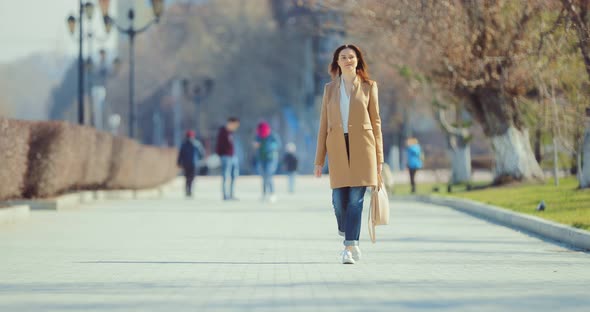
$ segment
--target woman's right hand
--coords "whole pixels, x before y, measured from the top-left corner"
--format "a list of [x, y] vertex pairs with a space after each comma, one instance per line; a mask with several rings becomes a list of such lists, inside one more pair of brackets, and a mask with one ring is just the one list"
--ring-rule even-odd
[[321, 178], [322, 172], [322, 166], [315, 165], [314, 170], [314, 175], [319, 178], [320, 176]]

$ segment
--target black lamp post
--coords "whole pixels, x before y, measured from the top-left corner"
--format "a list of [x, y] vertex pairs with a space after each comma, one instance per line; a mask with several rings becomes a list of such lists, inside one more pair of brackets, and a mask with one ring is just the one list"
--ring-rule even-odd
[[110, 64], [107, 61], [107, 54], [106, 50], [102, 49], [99, 52], [99, 59], [98, 66], [94, 66], [95, 70], [94, 72], [98, 88], [101, 88], [104, 93], [99, 97], [101, 101], [98, 106], [92, 106], [99, 109], [99, 111], [93, 111], [94, 122], [96, 120], [96, 127], [102, 129], [106, 126], [104, 122], [106, 119], [107, 109], [105, 100], [106, 94], [106, 90], [107, 82], [109, 78], [118, 74], [120, 67], [121, 63], [119, 58], [115, 57]]
[[110, 30], [113, 24], [120, 33], [128, 35], [129, 41], [129, 61], [130, 65], [129, 76], [129, 136], [134, 139], [137, 119], [134, 101], [134, 44], [135, 36], [147, 30], [152, 25], [159, 22], [159, 20], [163, 12], [164, 6], [163, 0], [151, 0], [151, 4], [154, 16], [154, 19], [144, 26], [140, 28], [134, 28], [133, 22], [135, 17], [135, 13], [133, 9], [128, 10], [129, 28], [124, 28], [118, 25], [108, 14], [108, 12], [103, 12], [105, 27]]
[[79, 30], [78, 72], [78, 124], [84, 124], [84, 115], [85, 117], [84, 108], [84, 65], [85, 67], [83, 56], [83, 37], [84, 39], [83, 24], [84, 14], [86, 14], [89, 19], [93, 16], [94, 6], [90, 1], [85, 3], [81, 0], [79, 2], [79, 12], [78, 19], [72, 15], [67, 18], [67, 23], [70, 33], [74, 34], [77, 20], [78, 20]]
[[[92, 43], [94, 38], [94, 35], [90, 24], [94, 15], [95, 5], [90, 1], [84, 2], [80, 0], [80, 10], [78, 18], [72, 15], [67, 18], [67, 23], [69, 31], [73, 35], [76, 29], [76, 23], [79, 23], [79, 44], [78, 67], [78, 120], [79, 124], [84, 124], [85, 118], [84, 91], [85, 69], [87, 73], [87, 92], [89, 97], [90, 109], [90, 119], [91, 125], [93, 120], [92, 101], [92, 95], [90, 94], [93, 84], [92, 79], [93, 63], [92, 59], [93, 47]], [[88, 56], [86, 60], [84, 60], [83, 53], [83, 45], [85, 36], [88, 40]], [[108, 6], [109, 0], [98, 0], [101, 9], [104, 15]], [[88, 19], [88, 30], [84, 31], [84, 18]], [[108, 35], [110, 28], [105, 26]], [[107, 40], [104, 37], [102, 41]]]

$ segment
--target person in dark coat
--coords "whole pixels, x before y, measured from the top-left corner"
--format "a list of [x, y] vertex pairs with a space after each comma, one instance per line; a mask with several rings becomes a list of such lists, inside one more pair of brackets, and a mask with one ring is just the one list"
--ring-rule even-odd
[[226, 125], [220, 128], [217, 136], [216, 153], [219, 155], [221, 162], [222, 188], [223, 200], [237, 200], [234, 194], [235, 179], [239, 174], [239, 165], [238, 158], [235, 152], [234, 137], [234, 132], [240, 127], [240, 120], [236, 117], [230, 117], [227, 121]]
[[295, 185], [295, 178], [298, 165], [298, 160], [295, 154], [296, 150], [296, 147], [294, 143], [291, 142], [286, 145], [286, 152], [283, 159], [283, 162], [288, 179], [288, 189], [289, 193], [294, 193]]
[[195, 132], [189, 129], [186, 133], [186, 137], [180, 148], [177, 161], [177, 165], [183, 169], [184, 174], [186, 181], [185, 191], [187, 197], [192, 197], [192, 185], [199, 166], [199, 162], [205, 155], [204, 149], [201, 143], [195, 137]]

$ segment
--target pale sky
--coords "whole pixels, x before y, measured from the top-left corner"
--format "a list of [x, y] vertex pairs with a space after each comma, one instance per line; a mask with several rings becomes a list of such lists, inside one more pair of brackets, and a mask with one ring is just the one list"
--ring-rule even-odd
[[[77, 17], [78, 13], [79, 0], [0, 0], [0, 57], [0, 64], [8, 63], [28, 56], [33, 53], [44, 52], [63, 54], [77, 55], [78, 47], [77, 34], [73, 36], [69, 33], [65, 19], [71, 14]], [[105, 37], [100, 11], [97, 6], [93, 20], [93, 26], [95, 37]], [[104, 44], [94, 40], [94, 53], [101, 47], [111, 48], [115, 46], [117, 34], [114, 28]], [[111, 0], [110, 13], [116, 15], [116, 6], [117, 0]], [[96, 4], [99, 1], [92, 1]]]

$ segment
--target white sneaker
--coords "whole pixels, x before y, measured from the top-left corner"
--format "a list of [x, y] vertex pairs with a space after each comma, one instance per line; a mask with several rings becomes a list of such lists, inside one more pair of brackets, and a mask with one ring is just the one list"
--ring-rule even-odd
[[352, 253], [352, 257], [355, 261], [359, 261], [361, 258], [361, 254], [362, 256], [359, 246], [353, 246]]
[[353, 259], [352, 254], [348, 249], [344, 249], [342, 253], [342, 264], [355, 264], [355, 260]]
[[276, 194], [275, 196], [274, 194], [270, 196], [269, 199], [270, 203], [275, 203], [277, 200]]

